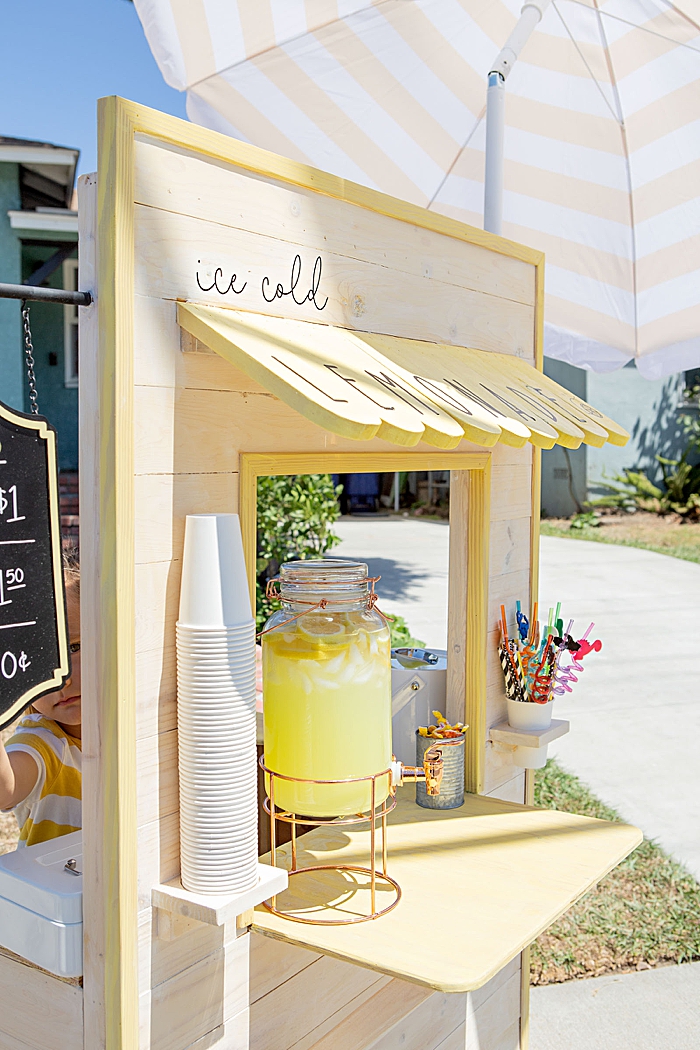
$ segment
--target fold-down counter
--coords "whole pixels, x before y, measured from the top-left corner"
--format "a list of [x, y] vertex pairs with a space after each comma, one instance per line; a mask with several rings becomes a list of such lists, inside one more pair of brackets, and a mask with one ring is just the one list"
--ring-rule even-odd
[[[447, 811], [420, 809], [413, 801], [414, 789], [403, 788], [389, 822], [389, 872], [402, 888], [402, 899], [393, 911], [377, 920], [342, 926], [306, 925], [273, 915], [261, 906], [254, 913], [253, 929], [260, 934], [447, 993], [469, 992], [484, 985], [641, 842], [641, 832], [634, 827], [547, 809], [538, 809], [468, 794], [463, 807]], [[294, 880], [294, 907], [306, 907], [320, 918], [350, 918], [365, 905], [363, 888], [352, 894], [337, 872], [316, 872]], [[298, 840], [300, 863], [367, 864], [369, 832], [327, 827], [314, 830]], [[289, 866], [289, 847], [278, 848], [278, 864]], [[278, 899], [289, 905], [292, 889]]]

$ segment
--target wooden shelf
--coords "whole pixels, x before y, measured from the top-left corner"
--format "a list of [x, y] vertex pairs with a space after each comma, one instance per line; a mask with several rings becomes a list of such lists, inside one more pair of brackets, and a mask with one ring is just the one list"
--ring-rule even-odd
[[281, 892], [286, 888], [288, 880], [287, 872], [263, 863], [258, 863], [258, 885], [243, 893], [234, 895], [208, 895], [192, 892], [183, 888], [179, 880], [168, 884], [161, 884], [153, 887], [151, 895], [153, 906], [177, 915], [211, 925], [220, 926], [235, 919], [274, 894]]
[[534, 748], [540, 748], [568, 733], [570, 729], [570, 721], [553, 719], [549, 728], [542, 730], [520, 729], [512, 727], [506, 720], [490, 728], [489, 735], [492, 742], [503, 745], [507, 745], [509, 749], [514, 746], [522, 746]]
[[[449, 811], [426, 810], [415, 805], [413, 786], [399, 789], [399, 805], [390, 816], [388, 873], [400, 883], [404, 895], [395, 910], [377, 920], [346, 926], [305, 925], [272, 915], [261, 907], [254, 912], [253, 929], [261, 934], [444, 992], [464, 992], [479, 989], [639, 844], [643, 834], [635, 827], [544, 809], [537, 809], [468, 794], [463, 807]], [[299, 864], [337, 863], [367, 865], [369, 832], [339, 827], [316, 829], [299, 839]], [[368, 894], [363, 889], [338, 904], [339, 874], [320, 872], [295, 877], [288, 892], [278, 898], [278, 907], [286, 907], [293, 891], [297, 902], [317, 905], [330, 918], [365, 905]], [[279, 849], [277, 863], [289, 865], [289, 845]]]

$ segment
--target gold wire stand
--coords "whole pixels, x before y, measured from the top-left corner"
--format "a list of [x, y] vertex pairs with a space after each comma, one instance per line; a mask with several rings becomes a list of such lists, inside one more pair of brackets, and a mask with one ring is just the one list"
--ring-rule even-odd
[[[394, 909], [400, 901], [402, 892], [398, 883], [387, 874], [387, 816], [396, 806], [396, 798], [392, 788], [392, 773], [391, 768], [366, 777], [354, 777], [337, 780], [316, 780], [286, 776], [270, 769], [264, 764], [264, 754], [259, 760], [260, 768], [269, 776], [269, 795], [264, 799], [263, 808], [270, 818], [271, 864], [276, 866], [276, 820], [291, 825], [291, 868], [288, 873], [290, 879], [296, 875], [316, 871], [332, 871], [365, 874], [370, 876], [370, 913], [346, 919], [323, 919], [304, 917], [278, 909], [276, 895], [263, 903], [265, 908], [274, 914], [295, 922], [316, 925], [347, 925], [377, 919]], [[296, 783], [326, 785], [370, 782], [370, 811], [349, 817], [327, 818], [312, 818], [278, 809], [275, 803], [275, 779]], [[297, 867], [297, 843], [296, 830], [298, 822], [304, 825], [335, 827], [368, 823], [370, 830], [370, 848], [371, 867], [336, 864]], [[376, 903], [376, 893], [378, 880], [395, 890], [395, 899], [387, 907], [377, 910]], [[378, 809], [376, 805], [377, 781], [388, 778], [389, 793]], [[375, 865], [377, 820], [380, 820], [382, 866], [379, 872]]]

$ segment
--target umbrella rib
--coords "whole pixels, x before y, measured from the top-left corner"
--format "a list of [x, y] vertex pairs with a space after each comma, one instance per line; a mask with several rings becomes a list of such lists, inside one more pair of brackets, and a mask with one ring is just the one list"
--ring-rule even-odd
[[620, 125], [627, 177], [632, 254], [633, 311], [634, 319], [634, 356], [638, 357], [638, 339], [639, 335], [638, 322], [637, 275], [637, 251], [633, 191], [629, 150], [623, 113], [614, 68], [605, 30], [598, 5], [598, 0], [593, 0], [601, 40], [608, 67], [613, 92], [620, 116]]
[[[591, 78], [594, 82], [613, 118], [618, 124], [622, 125], [623, 121], [620, 112], [616, 113], [614, 109], [611, 105], [602, 87], [591, 68], [567, 24], [557, 4], [553, 2], [553, 6], [569, 37], [587, 70]], [[581, 6], [589, 6], [584, 4]]]
[[[568, 0], [568, 2], [578, 5], [593, 13], [609, 18], [654, 36], [677, 47], [682, 47], [700, 53], [700, 49], [694, 45], [676, 40], [646, 26], [640, 25], [622, 17], [600, 9], [581, 0]], [[700, 30], [700, 26], [668, 0], [661, 1], [695, 28]]]
[[467, 138], [463, 144], [458, 150], [453, 160], [446, 171], [437, 188], [427, 204], [427, 209], [430, 209], [441, 191], [459, 159], [474, 135], [485, 115], [486, 107], [484, 106], [478, 116]]

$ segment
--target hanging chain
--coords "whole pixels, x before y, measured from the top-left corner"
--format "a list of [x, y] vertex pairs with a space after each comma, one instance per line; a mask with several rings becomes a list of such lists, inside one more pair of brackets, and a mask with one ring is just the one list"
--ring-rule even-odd
[[35, 365], [33, 353], [33, 347], [30, 323], [29, 308], [28, 303], [23, 299], [21, 307], [23, 326], [25, 354], [29, 391], [30, 412], [35, 415], [39, 414], [36, 385], [36, 378], [34, 369]]

